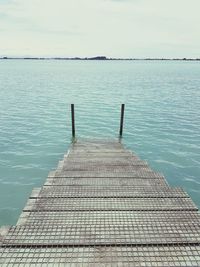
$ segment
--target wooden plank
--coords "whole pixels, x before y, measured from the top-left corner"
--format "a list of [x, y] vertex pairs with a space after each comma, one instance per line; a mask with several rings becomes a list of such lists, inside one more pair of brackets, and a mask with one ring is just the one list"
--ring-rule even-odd
[[89, 246], [98, 245], [141, 245], [164, 244], [188, 244], [192, 243], [196, 244], [200, 243], [200, 224], [194, 224], [175, 222], [177, 223], [171, 225], [162, 223], [156, 225], [136, 224], [127, 226], [121, 225], [103, 225], [105, 224], [97, 225], [94, 224], [90, 225], [77, 225], [61, 226], [51, 224], [47, 225], [42, 224], [11, 227], [2, 242], [2, 246], [28, 246], [26, 245], [33, 246], [42, 245], [46, 246], [71, 245], [91, 245]]
[[48, 177], [54, 177], [56, 172], [57, 171], [50, 171], [48, 175]]
[[116, 153], [116, 154], [125, 152], [126, 154], [127, 150], [126, 152], [125, 150], [121, 148], [122, 149], [111, 148], [113, 149], [108, 148], [104, 147], [106, 148], [97, 149], [91, 148], [93, 149], [84, 148], [86, 149], [70, 149], [69, 153], [80, 153], [80, 154], [84, 153], [85, 155], [89, 154], [87, 155], [91, 155], [92, 152], [94, 155], [94, 153], [98, 155], [98, 153]]
[[166, 267], [170, 266], [185, 267], [200, 267], [200, 245], [177, 245], [172, 246], [168, 245], [160, 246], [114, 246], [70, 247], [44, 247], [20, 248], [22, 247], [14, 248], [12, 247], [0, 249], [0, 263], [2, 267], [9, 267], [18, 266], [16, 267], [32, 266], [36, 267], [47, 266], [53, 267], [54, 266], [86, 267], [99, 266], [114, 267], [112, 266], [135, 267], [145, 266], [152, 267]]
[[0, 247], [2, 244], [3, 240], [8, 233], [9, 231], [9, 229], [11, 227], [7, 226], [1, 226], [0, 229]]
[[[97, 164], [89, 164], [85, 163], [81, 164], [71, 164], [67, 165], [67, 164], [63, 166], [61, 171], [91, 171], [89, 172], [97, 171], [108, 172], [106, 171], [117, 172], [123, 172], [127, 171], [128, 172], [136, 170], [134, 169], [142, 170], [146, 167], [148, 170], [148, 166], [147, 163], [144, 162], [136, 163], [133, 162], [132, 164], [128, 164], [128, 162], [126, 165], [124, 164], [114, 166], [111, 164], [106, 165], [102, 164], [103, 165]], [[59, 169], [58, 170], [59, 172]]]
[[127, 172], [127, 168], [125, 171], [118, 170], [106, 171], [103, 169], [96, 171], [97, 170], [91, 171], [81, 171], [83, 170], [75, 171], [56, 171], [54, 177], [79, 178], [90, 178], [88, 177], [95, 178], [116, 178], [129, 178], [127, 177], [134, 178], [136, 177], [141, 178], [145, 177], [148, 178], [159, 178], [163, 177], [163, 175], [155, 172], [148, 168], [136, 168], [135, 166], [135, 168], [128, 171]]
[[106, 198], [108, 199], [102, 198], [92, 198], [87, 197], [85, 198], [35, 198], [29, 199], [25, 208], [24, 207], [24, 211], [55, 211], [59, 212], [64, 211], [86, 211], [111, 210], [115, 211], [119, 210], [152, 211], [157, 210], [161, 211], [170, 210], [174, 211], [181, 210], [185, 211], [193, 210], [197, 211], [198, 210], [190, 198]]
[[64, 155], [64, 159], [69, 158], [69, 159], [72, 158], [80, 159], [83, 158], [110, 158], [114, 159], [116, 157], [123, 159], [129, 158], [131, 157], [139, 159], [139, 157], [135, 155], [134, 155], [130, 152], [129, 151], [125, 152], [116, 152], [118, 153], [112, 152], [104, 152], [106, 153], [101, 152], [95, 153], [97, 152], [84, 153], [86, 152], [80, 153], [82, 152], [75, 152], [69, 151], [71, 152], [67, 155]]
[[88, 148], [92, 150], [111, 149], [112, 150], [122, 150], [124, 149], [122, 145], [118, 142], [115, 143], [115, 142], [98, 143], [93, 143], [89, 142], [91, 143], [83, 142], [85, 143], [76, 143], [72, 144], [71, 150], [79, 150], [77, 149], [81, 150], [85, 149], [87, 150]]
[[65, 226], [74, 225], [74, 226], [93, 225], [99, 226], [104, 225], [110, 226], [121, 225], [128, 226], [137, 224], [146, 225], [155, 225], [166, 224], [170, 225], [180, 223], [196, 224], [200, 224], [200, 214], [195, 211], [137, 211], [79, 211], [73, 212], [75, 211], [51, 212], [44, 211], [36, 212], [27, 212], [23, 211], [18, 221], [17, 225], [30, 224], [36, 225], [37, 224], [41, 225], [42, 223], [45, 225], [53, 224], [58, 225], [67, 225]]
[[60, 186], [61, 187], [44, 186], [40, 191], [38, 198], [83, 198], [88, 196], [91, 198], [104, 197], [102, 198], [115, 197], [122, 197], [126, 198], [130, 197], [141, 198], [178, 198], [176, 197], [185, 198], [189, 196], [180, 188], [172, 188], [167, 186], [163, 187], [158, 187], [154, 186], [154, 187], [127, 186], [112, 186], [112, 191], [110, 186], [100, 186], [102, 187], [96, 186], [79, 186], [73, 185], [75, 186], [64, 186], [66, 187]]
[[163, 178], [136, 178], [48, 178], [45, 183], [44, 185], [60, 186], [63, 185], [93, 185], [100, 186], [104, 185], [112, 186], [116, 185], [121, 186], [125, 186], [132, 185], [136, 186], [140, 185], [147, 186], [164, 186], [168, 185], [165, 179]]
[[37, 198], [41, 190], [41, 188], [34, 188], [31, 193], [30, 198]]
[[136, 166], [139, 165], [148, 165], [147, 162], [135, 158], [131, 158], [131, 157], [123, 159], [119, 157], [120, 158], [96, 158], [93, 157], [89, 158], [66, 158], [63, 163], [65, 164], [63, 165], [81, 165], [86, 164], [91, 165], [95, 164], [104, 165], [126, 165]]

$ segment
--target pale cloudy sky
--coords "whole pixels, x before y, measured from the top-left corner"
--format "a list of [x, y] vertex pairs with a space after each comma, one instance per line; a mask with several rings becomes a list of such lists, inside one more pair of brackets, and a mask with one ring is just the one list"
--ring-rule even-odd
[[105, 55], [109, 57], [200, 57], [200, 0], [0, 0], [0, 55], [17, 56], [29, 55], [30, 56], [86, 56]]

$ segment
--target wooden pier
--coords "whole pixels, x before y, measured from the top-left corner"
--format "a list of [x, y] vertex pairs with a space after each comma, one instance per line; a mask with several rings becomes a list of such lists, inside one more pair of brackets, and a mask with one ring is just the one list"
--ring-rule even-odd
[[166, 267], [170, 266], [195, 267], [200, 266], [200, 216], [197, 208], [187, 194], [180, 188], [170, 187], [162, 175], [152, 170], [145, 161], [140, 160], [135, 154], [125, 149], [118, 141], [85, 140], [74, 143], [62, 161], [60, 161], [56, 170], [50, 173], [43, 187], [34, 189], [18, 221], [16, 226], [1, 229], [0, 246], [0, 266], [4, 267], [9, 266], [67, 266], [74, 267], [111, 266]]

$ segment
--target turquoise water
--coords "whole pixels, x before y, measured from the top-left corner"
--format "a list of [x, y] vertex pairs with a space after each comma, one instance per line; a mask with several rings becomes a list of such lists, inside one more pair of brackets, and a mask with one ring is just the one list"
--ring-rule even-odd
[[124, 136], [123, 141], [126, 146], [134, 151], [143, 159], [148, 160], [152, 168], [164, 174], [171, 185], [182, 186], [192, 197], [196, 204], [200, 207], [200, 151], [199, 147], [200, 139], [200, 64], [196, 62], [183, 62], [111, 61], [40, 61], [9, 60], [0, 62], [0, 160], [0, 225], [6, 224], [10, 225], [15, 223], [33, 188], [41, 186], [44, 182], [49, 171], [56, 167], [58, 160], [62, 158], [64, 152], [68, 149], [71, 139], [70, 116], [69, 103], [75, 103], [76, 115], [76, 128], [78, 137], [118, 137], [120, 110], [120, 103], [126, 103]]

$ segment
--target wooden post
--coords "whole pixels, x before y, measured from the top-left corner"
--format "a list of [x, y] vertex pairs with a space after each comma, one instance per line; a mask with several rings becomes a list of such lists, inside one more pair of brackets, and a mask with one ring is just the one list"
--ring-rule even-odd
[[120, 125], [120, 129], [119, 134], [120, 138], [121, 138], [123, 134], [123, 130], [124, 116], [125, 104], [122, 104], [121, 107], [121, 114]]
[[71, 104], [71, 113], [72, 127], [72, 137], [74, 140], [75, 136], [75, 115], [74, 108], [74, 104]]

